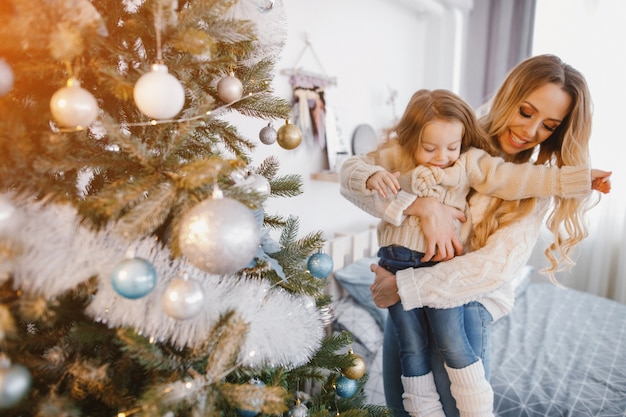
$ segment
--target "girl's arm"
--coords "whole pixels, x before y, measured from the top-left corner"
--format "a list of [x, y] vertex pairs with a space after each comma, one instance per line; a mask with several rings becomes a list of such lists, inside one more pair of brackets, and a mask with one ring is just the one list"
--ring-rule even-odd
[[534, 212], [507, 226], [499, 229], [490, 236], [485, 246], [477, 250], [427, 268], [408, 269], [396, 272], [396, 284], [404, 309], [408, 310], [413, 308], [427, 306], [435, 308], [447, 308], [459, 306], [479, 299], [486, 294], [499, 288], [513, 279], [527, 263], [539, 235], [541, 224], [549, 206], [549, 199], [538, 200]]

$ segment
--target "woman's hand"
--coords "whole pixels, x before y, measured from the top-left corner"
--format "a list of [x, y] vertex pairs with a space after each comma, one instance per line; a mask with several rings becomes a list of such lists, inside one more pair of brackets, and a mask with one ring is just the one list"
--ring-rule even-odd
[[397, 179], [401, 173], [397, 172], [393, 173], [393, 174], [386, 171], [378, 171], [369, 177], [366, 182], [366, 188], [370, 190], [377, 191], [380, 196], [384, 199], [388, 198], [387, 190], [390, 190], [394, 196], [396, 195], [400, 189], [400, 185]]
[[395, 275], [376, 264], [372, 264], [369, 269], [376, 274], [375, 280], [370, 287], [370, 289], [374, 303], [380, 308], [387, 308], [395, 304], [400, 300]]
[[597, 190], [607, 195], [611, 189], [610, 175], [611, 177], [612, 172], [609, 172], [596, 169], [591, 169], [592, 187], [593, 190]]
[[466, 222], [466, 217], [462, 211], [447, 205], [440, 203], [435, 197], [422, 197], [417, 199], [404, 212], [404, 214], [418, 216], [421, 221], [421, 227], [427, 242], [427, 249], [424, 256], [421, 260], [422, 262], [433, 261], [443, 261], [451, 259], [455, 256], [462, 254], [463, 246], [455, 231], [455, 220]]

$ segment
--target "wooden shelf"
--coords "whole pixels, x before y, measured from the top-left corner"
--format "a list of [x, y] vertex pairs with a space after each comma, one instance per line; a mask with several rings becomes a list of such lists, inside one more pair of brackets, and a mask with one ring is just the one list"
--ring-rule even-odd
[[338, 173], [333, 171], [321, 171], [323, 172], [319, 172], [313, 173], [312, 172], [311, 177], [313, 180], [326, 181], [335, 182], [339, 182]]

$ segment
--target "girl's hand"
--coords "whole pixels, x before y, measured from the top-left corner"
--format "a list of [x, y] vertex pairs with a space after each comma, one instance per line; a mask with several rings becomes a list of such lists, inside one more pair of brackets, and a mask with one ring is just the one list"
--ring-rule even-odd
[[400, 185], [397, 179], [401, 173], [397, 172], [393, 173], [393, 174], [386, 171], [379, 171], [369, 177], [366, 183], [366, 188], [370, 190], [377, 191], [380, 196], [384, 199], [388, 198], [388, 189], [394, 195], [396, 195], [400, 189]]
[[377, 307], [382, 308], [387, 308], [395, 304], [400, 300], [395, 275], [376, 264], [372, 264], [369, 269], [376, 274], [376, 278], [369, 288], [372, 294], [372, 298]]
[[451, 259], [455, 256], [462, 254], [463, 246], [455, 231], [455, 220], [465, 222], [466, 218], [463, 212], [455, 208], [441, 203], [434, 197], [422, 197], [416, 199], [411, 206], [404, 210], [404, 214], [418, 216], [421, 222], [420, 224], [428, 245], [424, 256], [421, 261], [423, 262], [432, 261], [443, 261]]
[[609, 193], [611, 189], [610, 177], [613, 172], [601, 171], [603, 170], [591, 169], [592, 186], [592, 190], [597, 190], [605, 194]]

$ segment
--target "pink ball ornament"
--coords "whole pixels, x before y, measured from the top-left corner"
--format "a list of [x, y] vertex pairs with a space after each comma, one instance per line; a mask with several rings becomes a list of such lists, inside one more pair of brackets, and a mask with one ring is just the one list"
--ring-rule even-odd
[[195, 316], [201, 311], [204, 305], [205, 295], [201, 284], [196, 280], [184, 278], [174, 278], [168, 285], [162, 297], [162, 305], [165, 312], [170, 316], [178, 320], [185, 320]]
[[170, 74], [166, 65], [160, 64], [152, 64], [151, 71], [142, 75], [135, 84], [133, 93], [135, 103], [140, 111], [145, 115], [151, 118], [159, 120], [169, 119], [174, 117], [183, 109], [185, 98], [185, 93], [182, 85], [177, 78]]
[[85, 128], [92, 124], [96, 119], [98, 115], [98, 103], [91, 93], [80, 86], [80, 82], [74, 78], [70, 78], [66, 86], [56, 91], [53, 95], [50, 102], [50, 109], [53, 117], [59, 126], [66, 128]]
[[239, 79], [235, 77], [233, 72], [231, 71], [229, 75], [221, 79], [220, 80], [217, 85], [217, 92], [220, 99], [225, 102], [229, 104], [238, 100], [242, 98], [243, 94], [243, 85]]
[[12, 90], [14, 82], [14, 75], [12, 69], [4, 59], [0, 59], [0, 96], [3, 96], [7, 94]]

